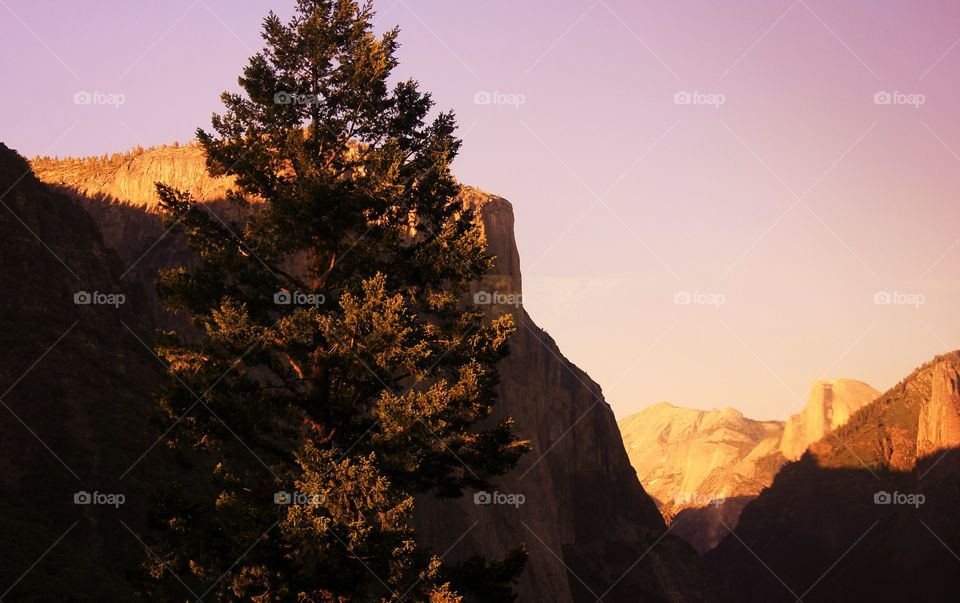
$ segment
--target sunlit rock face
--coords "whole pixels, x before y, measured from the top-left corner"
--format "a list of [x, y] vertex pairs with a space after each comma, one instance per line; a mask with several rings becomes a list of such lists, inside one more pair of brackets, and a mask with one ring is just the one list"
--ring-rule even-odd
[[799, 458], [808, 447], [847, 422], [854, 412], [874, 399], [879, 393], [867, 384], [849, 379], [813, 382], [805, 408], [786, 422], [751, 420], [732, 408], [707, 411], [677, 407], [667, 403], [656, 404], [622, 420], [619, 425], [630, 460], [647, 492], [655, 499], [666, 520], [672, 524], [672, 532], [688, 540], [702, 553], [712, 549], [735, 527], [746, 504], [772, 483], [777, 473], [786, 462]]
[[673, 532], [687, 539], [703, 552], [712, 548], [728, 533], [725, 526], [735, 527], [743, 505], [771, 483], [775, 474], [786, 461], [779, 451], [783, 427], [783, 422], [751, 420], [734, 409], [703, 411], [660, 403], [624, 419], [619, 424], [630, 460], [647, 492], [656, 500], [665, 518], [673, 523]]
[[839, 379], [831, 381], [815, 381], [812, 385], [806, 406], [802, 412], [791, 417], [785, 425], [781, 450], [787, 459], [796, 461], [811, 444], [820, 439], [829, 432], [846, 423], [852, 414], [876, 398], [881, 393], [863, 382], [847, 379]]
[[918, 425], [917, 442], [917, 456], [922, 457], [946, 449], [960, 447], [960, 393], [958, 393], [958, 382], [960, 378], [957, 368], [946, 363], [940, 363], [935, 366], [930, 377], [931, 394], [929, 398], [921, 407]]
[[[502, 362], [497, 417], [513, 416], [520, 436], [531, 441], [532, 450], [514, 471], [497, 481], [491, 494], [495, 504], [475, 504], [474, 492], [459, 500], [418, 499], [415, 522], [420, 540], [450, 561], [480, 553], [494, 559], [523, 543], [530, 557], [518, 587], [519, 601], [548, 602], [632, 602], [640, 600], [681, 602], [713, 600], [697, 555], [685, 541], [669, 533], [653, 501], [642, 488], [627, 457], [612, 411], [597, 384], [565, 358], [551, 337], [536, 325], [523, 308], [519, 253], [514, 238], [512, 205], [504, 199], [465, 185], [459, 199], [473, 209], [482, 222], [489, 252], [497, 258], [492, 273], [472, 287], [471, 295], [492, 314], [512, 312], [518, 328], [510, 343], [511, 356]], [[160, 181], [191, 192], [196, 200], [217, 203], [229, 187], [229, 181], [205, 176], [203, 154], [195, 147], [149, 149], [108, 167], [101, 161], [35, 161], [40, 177], [74, 194], [99, 224], [105, 244], [115, 250], [127, 265], [136, 263], [129, 275], [152, 294], [152, 283], [159, 268], [190, 264], [193, 260], [180, 238], [165, 234], [157, 216], [153, 182]], [[152, 296], [152, 311], [158, 324], [179, 329], [183, 324], [160, 309]]]
[[73, 159], [36, 159], [30, 163], [38, 178], [47, 183], [55, 185], [64, 184], [82, 195], [124, 202], [151, 211], [155, 211], [160, 201], [155, 188], [155, 182], [163, 182], [189, 193], [198, 201], [214, 201], [223, 199], [232, 182], [231, 178], [212, 178], [207, 174], [204, 151], [197, 144], [180, 146], [165, 146], [99, 158], [94, 157]]
[[154, 322], [159, 328], [184, 330], [191, 327], [185, 317], [172, 316], [160, 306], [153, 285], [159, 270], [164, 267], [193, 265], [194, 257], [187, 248], [183, 238], [164, 227], [160, 218], [156, 182], [162, 182], [190, 193], [195, 200], [213, 204], [225, 219], [235, 217], [236, 210], [221, 201], [233, 182], [227, 178], [212, 178], [206, 173], [205, 154], [198, 145], [160, 147], [97, 158], [35, 159], [30, 163], [38, 179], [72, 196], [96, 222], [105, 245], [118, 254], [123, 266], [123, 281], [142, 283]]

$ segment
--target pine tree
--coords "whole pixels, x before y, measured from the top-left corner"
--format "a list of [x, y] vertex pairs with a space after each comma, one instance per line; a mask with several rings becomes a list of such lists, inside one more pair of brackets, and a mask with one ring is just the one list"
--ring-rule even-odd
[[243, 94], [223, 93], [224, 114], [212, 116], [213, 133], [197, 130], [210, 173], [235, 179], [229, 200], [243, 208], [243, 223], [228, 222], [181, 191], [157, 184], [165, 219], [183, 232], [198, 258], [197, 266], [162, 272], [157, 289], [168, 308], [189, 314], [200, 334], [161, 334], [157, 352], [168, 364], [169, 383], [159, 401], [166, 437], [186, 467], [183, 481], [159, 502], [154, 512], [162, 531], [149, 568], [161, 589], [186, 587], [197, 597], [257, 601], [459, 601], [464, 593], [483, 601], [511, 600], [509, 585], [523, 568], [522, 551], [490, 563], [477, 558], [458, 566], [446, 566], [415, 542], [411, 517], [415, 494], [457, 498], [511, 469], [528, 446], [514, 435], [511, 420], [492, 422], [498, 361], [505, 357], [513, 323], [509, 314], [486, 321], [482, 312], [464, 303], [469, 283], [492, 268], [482, 232], [472, 212], [455, 199], [459, 188], [449, 168], [460, 147], [452, 112], [430, 117], [434, 101], [411, 80], [392, 84], [398, 30], [375, 36], [371, 27], [372, 7], [349, 0], [298, 0], [295, 16], [286, 24], [271, 12], [263, 22], [264, 50], [252, 57], [239, 80]]

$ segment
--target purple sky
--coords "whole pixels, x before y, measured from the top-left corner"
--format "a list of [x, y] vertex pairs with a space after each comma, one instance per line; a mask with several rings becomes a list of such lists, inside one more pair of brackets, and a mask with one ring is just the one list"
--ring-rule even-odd
[[[960, 3], [949, 1], [793, 0], [632, 2], [627, 0], [545, 1], [381, 0], [378, 26], [401, 25], [400, 75], [417, 77], [443, 107], [457, 111], [465, 144], [455, 169], [461, 180], [507, 197], [515, 206], [527, 309], [570, 357], [600, 383], [619, 417], [659, 400], [703, 408], [731, 405], [759, 418], [783, 417], [800, 409], [811, 379], [855, 377], [884, 390], [933, 355], [960, 347], [960, 118]], [[218, 92], [232, 88], [247, 57], [260, 47], [259, 24], [269, 8], [288, 16], [292, 1], [171, 0], [167, 2], [0, 0], [0, 50], [4, 88], [0, 138], [25, 154], [96, 155], [189, 138], [219, 107]], [[120, 106], [74, 104], [75, 92], [100, 92], [101, 101], [124, 100]], [[888, 292], [893, 304], [874, 303], [876, 293]], [[479, 105], [474, 98], [485, 91], [495, 102]], [[696, 304], [674, 303], [685, 291]]]

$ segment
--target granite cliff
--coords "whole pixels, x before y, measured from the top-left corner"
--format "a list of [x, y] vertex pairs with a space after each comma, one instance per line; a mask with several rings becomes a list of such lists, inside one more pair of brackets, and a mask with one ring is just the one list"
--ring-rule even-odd
[[714, 547], [727, 533], [724, 525], [734, 526], [745, 502], [765, 488], [785, 461], [778, 452], [784, 424], [776, 421], [757, 421], [746, 418], [734, 409], [703, 411], [662, 403], [647, 408], [622, 420], [619, 424], [630, 460], [647, 492], [656, 500], [666, 520], [673, 524], [673, 532], [687, 539], [702, 552]]
[[656, 404], [620, 421], [619, 425], [630, 460], [647, 492], [656, 500], [661, 512], [672, 527], [672, 532], [688, 540], [702, 553], [713, 548], [736, 526], [743, 508], [773, 482], [775, 475], [787, 461], [799, 456], [807, 447], [846, 422], [853, 412], [874, 399], [880, 393], [862, 382], [846, 379], [812, 383], [805, 409], [785, 422], [751, 420], [732, 408], [707, 411], [678, 407], [665, 403]]
[[227, 178], [212, 178], [207, 174], [203, 150], [196, 144], [157, 147], [145, 150], [141, 148], [124, 153], [117, 153], [111, 156], [61, 159], [45, 157], [32, 160], [30, 165], [39, 178], [49, 184], [67, 186], [82, 196], [99, 199], [120, 200], [150, 212], [155, 211], [159, 202], [155, 187], [156, 182], [176, 182], [181, 189], [190, 193], [196, 200], [211, 201], [223, 199], [232, 182]]
[[953, 352], [933, 359], [855, 414], [831, 435], [813, 444], [799, 461], [785, 465], [772, 484], [744, 509], [735, 535], [728, 536], [705, 559], [739, 601], [751, 602], [856, 600], [861, 601], [952, 601], [960, 590], [960, 575], [955, 551], [960, 550], [960, 524], [955, 513], [960, 496], [960, 433], [954, 428], [958, 420], [957, 382], [960, 375], [960, 352]]
[[[499, 414], [513, 416], [520, 434], [531, 441], [533, 451], [495, 486], [498, 493], [524, 495], [523, 505], [477, 505], [471, 496], [454, 502], [425, 499], [418, 502], [416, 523], [423, 542], [454, 559], [481, 553], [495, 557], [524, 542], [530, 558], [518, 589], [520, 601], [568, 602], [579, 601], [700, 601], [712, 599], [696, 552], [683, 540], [669, 533], [654, 503], [644, 492], [627, 457], [612, 412], [596, 382], [563, 357], [555, 343], [523, 310], [519, 255], [513, 237], [513, 209], [507, 200], [464, 186], [461, 201], [478, 209], [491, 255], [497, 256], [495, 271], [472, 293], [491, 296], [490, 313], [513, 311], [519, 327], [511, 342], [511, 356], [502, 363]], [[33, 161], [39, 178], [73, 195], [97, 222], [105, 244], [121, 257], [131, 279], [150, 292], [158, 268], [191, 262], [181, 240], [166, 235], [155, 213], [155, 180], [192, 191], [196, 199], [214, 204], [221, 199], [230, 182], [205, 176], [202, 153], [192, 146], [154, 149], [106, 159]], [[183, 324], [154, 305], [149, 313], [156, 324], [178, 328]]]
[[917, 456], [922, 457], [960, 445], [960, 393], [958, 393], [958, 374], [948, 363], [939, 363], [934, 366], [931, 376], [931, 395], [921, 406], [918, 420], [917, 439]]
[[811, 388], [807, 403], [803, 411], [790, 417], [784, 428], [781, 449], [784, 456], [790, 460], [799, 459], [810, 444], [819, 440], [828, 433], [846, 423], [855, 412], [876, 398], [881, 393], [863, 382], [847, 379], [840, 379], [831, 381], [816, 381]]

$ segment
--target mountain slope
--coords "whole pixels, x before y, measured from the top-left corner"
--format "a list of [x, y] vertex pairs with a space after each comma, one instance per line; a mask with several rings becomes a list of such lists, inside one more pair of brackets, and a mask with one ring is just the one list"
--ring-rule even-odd
[[836, 379], [832, 381], [813, 381], [805, 408], [787, 421], [756, 421], [731, 408], [707, 411], [679, 407], [663, 402], [649, 407], [620, 421], [619, 426], [630, 460], [642, 484], [654, 499], [675, 534], [687, 540], [702, 553], [714, 548], [736, 524], [744, 507], [772, 482], [774, 477], [787, 460], [799, 456], [811, 444], [846, 422], [852, 413], [874, 399], [880, 393], [862, 381]]
[[741, 601], [834, 601], [841, 600], [890, 601], [953, 601], [960, 590], [960, 563], [953, 551], [960, 550], [960, 522], [955, 511], [960, 501], [960, 434], [954, 428], [960, 416], [960, 352], [952, 352], [929, 362], [851, 417], [847, 424], [810, 447], [800, 460], [784, 467], [771, 486], [745, 508], [736, 531], [707, 556], [709, 564]]
[[[151, 479], [168, 480], [173, 476], [163, 471], [162, 451], [144, 458], [126, 480], [120, 478], [153, 443], [157, 436], [148, 422], [151, 406], [149, 395], [159, 382], [160, 364], [135, 338], [149, 337], [152, 328], [140, 284], [121, 281], [122, 263], [103, 245], [95, 222], [69, 198], [54, 192], [33, 177], [25, 160], [0, 143], [0, 292], [0, 474], [0, 589], [10, 589], [1, 595], [7, 601], [121, 601], [134, 599], [132, 575], [137, 573], [142, 547], [128, 529], [142, 533]], [[75, 504], [74, 494], [80, 492], [124, 495], [120, 506]], [[75, 294], [125, 295], [123, 302], [114, 305], [76, 304]]]
[[672, 526], [672, 532], [688, 540], [702, 553], [714, 548], [736, 526], [744, 506], [771, 484], [776, 474], [792, 455], [801, 454], [808, 446], [844, 423], [852, 412], [874, 399], [879, 393], [867, 384], [849, 379], [813, 382], [805, 408], [785, 423], [780, 421], [758, 421], [747, 418], [734, 409], [704, 411], [673, 406], [667, 403], [656, 404], [620, 421], [619, 425], [630, 460], [646, 490], [653, 496], [665, 518]]
[[778, 451], [784, 425], [780, 422], [750, 420], [734, 409], [704, 411], [678, 407], [662, 403], [647, 408], [622, 420], [619, 424], [630, 460], [646, 490], [653, 496], [665, 518], [674, 524], [673, 532], [687, 539], [702, 553], [714, 546], [727, 534], [723, 524], [734, 526], [745, 503], [771, 482], [776, 472], [785, 461]]
[[[491, 312], [514, 311], [519, 329], [511, 341], [511, 356], [502, 363], [499, 414], [515, 417], [518, 432], [532, 442], [533, 450], [496, 488], [499, 494], [523, 494], [523, 505], [476, 505], [471, 497], [456, 501], [418, 500], [416, 522], [422, 541], [455, 560], [479, 553], [495, 557], [524, 542], [531, 556], [519, 587], [520, 601], [611, 601], [701, 601], [710, 599], [698, 556], [684, 541], [669, 534], [663, 520], [639, 483], [625, 453], [612, 412], [595, 382], [563, 357], [553, 340], [533, 322], [520, 305], [489, 308]], [[129, 276], [149, 288], [158, 268], [192, 261], [179, 240], [164, 235], [158, 219], [151, 211], [155, 205], [151, 184], [157, 180], [194, 191], [198, 201], [216, 202], [227, 182], [203, 180], [202, 157], [193, 147], [164, 147], [116, 159], [103, 176], [104, 161], [34, 161], [39, 177], [76, 194], [101, 226], [104, 239], [127, 262], [137, 264]], [[508, 201], [465, 186], [461, 201], [477, 208], [484, 225], [489, 251], [497, 257], [495, 272], [476, 286], [474, 293], [501, 294], [493, 299], [519, 300], [522, 288], [519, 257], [513, 235], [513, 211]], [[155, 309], [156, 321], [176, 327], [177, 321]]]

